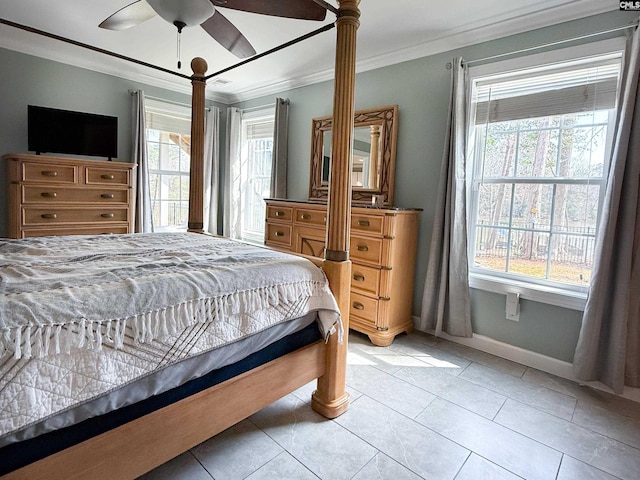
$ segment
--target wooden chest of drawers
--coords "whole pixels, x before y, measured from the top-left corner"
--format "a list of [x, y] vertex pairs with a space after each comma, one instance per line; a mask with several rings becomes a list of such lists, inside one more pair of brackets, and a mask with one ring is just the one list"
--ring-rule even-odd
[[[413, 325], [411, 316], [416, 255], [419, 211], [411, 210], [357, 207], [352, 207], [351, 224], [350, 256], [352, 264], [350, 328], [367, 334], [375, 345], [385, 346], [391, 343], [398, 333], [411, 331]], [[267, 208], [266, 215], [265, 244], [282, 250], [322, 257], [325, 246], [327, 205], [281, 200], [266, 200]]]
[[64, 157], [42, 156], [26, 154], [8, 154], [3, 157], [8, 169], [9, 192], [9, 237], [16, 238], [55, 235], [133, 233], [134, 217], [134, 203], [135, 165], [130, 163], [74, 159]]

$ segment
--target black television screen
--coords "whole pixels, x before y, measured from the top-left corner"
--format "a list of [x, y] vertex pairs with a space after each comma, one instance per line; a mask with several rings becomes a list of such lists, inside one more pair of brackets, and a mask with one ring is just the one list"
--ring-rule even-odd
[[52, 108], [28, 105], [28, 149], [37, 153], [60, 153], [113, 158], [117, 157], [117, 117], [56, 109]]

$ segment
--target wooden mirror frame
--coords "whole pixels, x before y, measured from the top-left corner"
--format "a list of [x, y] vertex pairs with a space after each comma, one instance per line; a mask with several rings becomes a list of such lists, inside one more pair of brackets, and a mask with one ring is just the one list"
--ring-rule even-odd
[[[354, 115], [354, 127], [373, 125], [381, 125], [380, 160], [380, 171], [378, 188], [371, 188], [352, 187], [352, 204], [372, 204], [389, 206], [393, 203], [396, 150], [398, 105], [381, 107], [356, 111]], [[332, 116], [312, 118], [311, 157], [309, 200], [326, 202], [328, 197], [328, 185], [322, 182], [323, 154], [323, 144], [324, 132], [332, 129], [333, 123]], [[376, 202], [372, 202], [374, 195]]]

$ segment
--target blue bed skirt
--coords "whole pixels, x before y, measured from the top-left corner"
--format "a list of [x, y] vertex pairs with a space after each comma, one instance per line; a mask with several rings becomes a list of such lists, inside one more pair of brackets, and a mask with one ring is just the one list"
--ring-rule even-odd
[[50, 432], [28, 440], [8, 445], [0, 449], [0, 476], [115, 428], [227, 380], [312, 343], [322, 338], [316, 322], [312, 323], [303, 329], [277, 341], [272, 344], [234, 364], [215, 370], [204, 376], [190, 381], [179, 387], [134, 404], [56, 431]]

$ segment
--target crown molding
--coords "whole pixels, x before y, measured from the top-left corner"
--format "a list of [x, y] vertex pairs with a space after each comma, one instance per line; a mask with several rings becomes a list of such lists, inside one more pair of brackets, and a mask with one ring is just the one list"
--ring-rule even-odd
[[[603, 13], [614, 10], [611, 5], [605, 4], [599, 0], [580, 1], [580, 10], [576, 6], [566, 5], [552, 6], [540, 11], [524, 14], [516, 18], [504, 20], [499, 19], [491, 24], [480, 26], [468, 25], [464, 28], [453, 30], [437, 39], [365, 59], [356, 61], [356, 72], [361, 73], [477, 44], [565, 22]], [[324, 71], [254, 87], [241, 91], [230, 93], [228, 97], [232, 103], [245, 101], [333, 79], [333, 68]], [[552, 24], [548, 19], [551, 14], [554, 19]]]
[[[451, 30], [441, 37], [413, 46], [359, 60], [356, 64], [356, 72], [360, 73], [484, 42], [498, 39], [552, 25], [611, 11], [615, 8], [600, 0], [578, 0], [569, 4], [553, 5], [558, 0], [550, 0], [551, 6], [542, 9], [540, 4], [530, 8], [539, 8], [534, 12], [525, 12], [516, 18], [508, 19], [497, 18], [489, 25], [468, 24], [458, 29]], [[60, 48], [47, 48], [47, 42], [27, 42], [19, 35], [8, 35], [0, 29], [0, 47], [43, 58], [73, 66], [180, 93], [191, 95], [190, 83], [186, 80], [175, 78], [168, 74], [157, 72], [152, 75], [144, 73], [147, 68], [134, 65], [130, 68], [122, 69], [123, 61], [118, 60], [106, 61], [100, 54], [82, 55], [75, 54], [78, 47]], [[212, 91], [210, 87], [206, 91], [207, 100], [225, 104], [231, 104], [279, 93], [284, 91], [332, 80], [334, 75], [333, 68], [326, 70], [250, 87], [243, 90], [227, 92]], [[555, 20], [549, 24], [550, 16]]]
[[[122, 60], [103, 61], [105, 57], [98, 53], [79, 56], [74, 54], [74, 50], [80, 47], [71, 47], [67, 49], [50, 49], [44, 45], [21, 41], [17, 38], [9, 35], [4, 35], [0, 33], [0, 47], [9, 50], [37, 57], [107, 75], [187, 95], [191, 95], [192, 90], [190, 81], [159, 72], [154, 75], [143, 73], [148, 68], [135, 66], [127, 69], [122, 68], [123, 63], [131, 67], [132, 64]], [[226, 104], [231, 103], [228, 95], [217, 92], [206, 91], [206, 99], [212, 101]]]

